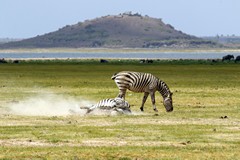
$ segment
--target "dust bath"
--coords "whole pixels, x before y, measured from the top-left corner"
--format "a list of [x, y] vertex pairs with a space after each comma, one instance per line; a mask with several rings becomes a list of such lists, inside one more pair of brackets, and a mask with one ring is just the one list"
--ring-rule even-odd
[[[18, 115], [31, 116], [60, 116], [77, 115], [82, 116], [86, 115], [87, 110], [82, 108], [90, 107], [95, 104], [97, 103], [94, 101], [87, 100], [83, 98], [75, 98], [68, 96], [64, 95], [58, 95], [53, 93], [49, 94], [42, 94], [42, 93], [35, 96], [24, 99], [20, 101], [12, 102], [7, 106], [8, 110], [8, 114]], [[90, 115], [118, 115], [117, 111], [109, 110], [95, 109], [94, 111], [89, 114]]]

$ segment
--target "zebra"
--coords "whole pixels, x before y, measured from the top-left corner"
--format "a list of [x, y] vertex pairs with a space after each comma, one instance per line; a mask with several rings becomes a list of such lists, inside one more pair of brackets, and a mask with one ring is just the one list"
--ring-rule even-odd
[[125, 113], [131, 113], [130, 107], [129, 103], [121, 98], [117, 98], [119, 97], [115, 98], [104, 99], [100, 101], [96, 104], [90, 107], [83, 107], [80, 109], [87, 109], [87, 114], [91, 112], [95, 109], [98, 108], [106, 110], [111, 110], [111, 109], [124, 114]]
[[149, 73], [145, 73], [128, 71], [122, 71], [118, 73], [115, 73], [110, 79], [114, 80], [119, 89], [119, 93], [117, 97], [125, 99], [125, 95], [127, 89], [134, 92], [144, 92], [144, 97], [143, 95], [142, 103], [140, 109], [142, 111], [144, 111], [144, 105], [149, 94], [150, 94], [154, 111], [158, 112], [158, 111], [155, 104], [155, 92], [157, 91], [162, 95], [163, 99], [163, 105], [164, 105], [167, 112], [169, 112], [173, 111], [172, 98], [172, 93], [166, 83]]

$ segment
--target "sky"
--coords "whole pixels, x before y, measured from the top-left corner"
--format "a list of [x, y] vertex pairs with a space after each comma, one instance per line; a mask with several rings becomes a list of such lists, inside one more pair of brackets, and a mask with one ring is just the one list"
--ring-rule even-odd
[[188, 34], [198, 36], [234, 35], [240, 36], [240, 0], [0, 0], [0, 38], [28, 38], [58, 30], [60, 28], [65, 26], [108, 15], [117, 15], [129, 11], [156, 18], [161, 18], [164, 23], [171, 24], [176, 29]]

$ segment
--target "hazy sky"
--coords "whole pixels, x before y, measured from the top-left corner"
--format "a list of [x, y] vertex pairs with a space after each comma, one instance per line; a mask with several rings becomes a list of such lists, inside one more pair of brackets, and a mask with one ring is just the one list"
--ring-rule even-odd
[[240, 0], [0, 0], [0, 38], [10, 37], [11, 38], [27, 38], [57, 30], [58, 29], [69, 24], [76, 24], [77, 22], [81, 22], [85, 20], [108, 15], [116, 15], [128, 11], [137, 12], [143, 15], [148, 15], [157, 18], [161, 18], [165, 23], [169, 23], [177, 29], [189, 34], [197, 36], [214, 36], [218, 34], [229, 35], [235, 34], [236, 35], [240, 35]]

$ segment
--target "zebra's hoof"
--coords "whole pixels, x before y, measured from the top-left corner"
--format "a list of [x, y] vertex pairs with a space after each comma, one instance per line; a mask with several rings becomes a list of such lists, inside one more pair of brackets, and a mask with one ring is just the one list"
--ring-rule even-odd
[[155, 108], [154, 111], [157, 112], [159, 111]]
[[144, 112], [144, 110], [141, 106], [140, 110], [143, 112]]

